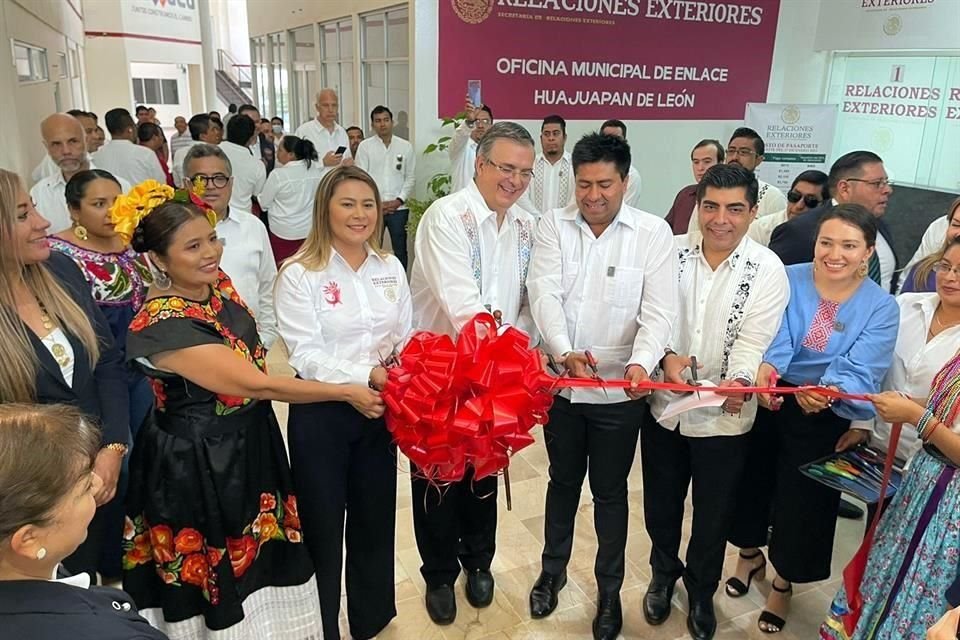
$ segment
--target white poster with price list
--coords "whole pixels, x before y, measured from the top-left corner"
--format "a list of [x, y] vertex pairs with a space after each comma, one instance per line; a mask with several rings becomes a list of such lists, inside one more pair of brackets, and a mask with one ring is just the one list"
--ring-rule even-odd
[[838, 107], [834, 104], [783, 104], [747, 103], [744, 118], [745, 126], [752, 128], [761, 136], [765, 144], [764, 161], [756, 170], [758, 178], [776, 186], [784, 192], [788, 191], [794, 178], [803, 171], [816, 169], [826, 173], [829, 169], [837, 120]]

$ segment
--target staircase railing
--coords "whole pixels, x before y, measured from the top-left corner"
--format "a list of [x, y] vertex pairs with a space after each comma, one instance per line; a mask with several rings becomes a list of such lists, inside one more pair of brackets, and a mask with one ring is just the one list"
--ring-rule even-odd
[[248, 88], [252, 87], [252, 81], [250, 69], [252, 65], [238, 63], [234, 57], [227, 51], [223, 49], [218, 49], [217, 65], [217, 69], [223, 72], [241, 88]]

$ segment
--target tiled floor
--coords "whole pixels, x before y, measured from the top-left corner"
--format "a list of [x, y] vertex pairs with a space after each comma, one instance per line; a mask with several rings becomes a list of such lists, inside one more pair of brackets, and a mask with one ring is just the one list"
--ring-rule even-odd
[[[592, 569], [597, 544], [593, 529], [592, 499], [587, 485], [582, 492], [572, 559], [568, 571], [568, 583], [560, 595], [558, 609], [547, 619], [534, 621], [528, 616], [528, 593], [539, 573], [548, 460], [539, 429], [534, 433], [538, 441], [514, 457], [511, 466], [513, 510], [507, 511], [502, 487], [500, 493], [498, 548], [492, 568], [496, 581], [496, 597], [491, 607], [476, 611], [466, 601], [461, 580], [457, 586], [458, 615], [454, 625], [439, 628], [430, 621], [423, 604], [424, 584], [419, 572], [420, 561], [413, 534], [409, 477], [401, 470], [398, 482], [395, 578], [398, 615], [378, 637], [382, 640], [542, 639], [549, 640], [591, 638], [591, 624], [595, 611], [596, 588]], [[714, 598], [719, 622], [717, 640], [776, 638], [780, 640], [810, 640], [817, 637], [817, 630], [838, 587], [842, 568], [855, 551], [863, 533], [864, 521], [839, 520], [831, 581], [795, 586], [789, 619], [784, 632], [772, 637], [760, 632], [755, 624], [770, 588], [771, 570], [767, 579], [741, 599], [730, 599], [721, 592]], [[642, 599], [651, 576], [648, 561], [650, 543], [644, 528], [639, 448], [629, 480], [630, 527], [627, 548], [626, 578], [621, 594], [624, 613], [623, 638], [674, 640], [688, 637], [685, 625], [686, 595], [680, 582], [674, 597], [674, 611], [667, 623], [659, 627], [648, 626], [642, 616]], [[285, 372], [282, 349], [273, 349], [270, 360], [273, 374]], [[724, 580], [736, 563], [736, 548], [728, 547], [724, 573]], [[685, 546], [692, 518], [688, 502], [683, 541]], [[344, 598], [341, 616], [342, 637], [349, 638], [346, 624]], [[277, 404], [277, 412], [283, 426], [286, 422], [286, 406]]]

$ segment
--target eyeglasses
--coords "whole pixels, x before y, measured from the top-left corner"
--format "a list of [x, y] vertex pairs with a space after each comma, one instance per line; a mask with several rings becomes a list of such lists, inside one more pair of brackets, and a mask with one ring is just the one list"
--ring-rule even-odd
[[486, 163], [496, 168], [501, 175], [506, 178], [510, 178], [517, 176], [523, 181], [529, 181], [534, 177], [534, 173], [532, 169], [517, 169], [500, 165], [488, 159], [484, 159]]
[[787, 194], [787, 200], [791, 203], [797, 203], [802, 199], [806, 207], [810, 209], [818, 207], [822, 201], [815, 196], [811, 195], [805, 195], [795, 190], [790, 190]]
[[212, 186], [216, 188], [222, 188], [226, 187], [230, 180], [230, 177], [223, 174], [217, 174], [210, 176], [199, 174], [189, 178], [189, 182], [193, 183], [198, 179], [202, 180], [205, 186]]
[[879, 190], [888, 187], [892, 187], [894, 183], [887, 178], [870, 181], [856, 178], [845, 178], [844, 180], [848, 182], [860, 182], [866, 184], [874, 189]]
[[937, 273], [945, 276], [950, 273], [954, 273], [952, 274], [960, 280], [960, 265], [954, 266], [945, 262], [938, 262], [933, 265], [933, 270]]
[[729, 156], [733, 156], [748, 157], [758, 155], [754, 149], [746, 148], [728, 148], [725, 153]]
[[478, 124], [484, 125], [485, 126], [489, 126], [492, 122], [492, 120], [487, 118], [481, 118], [483, 119], [478, 119], [474, 120], [472, 124], [468, 125], [472, 127], [477, 125]]

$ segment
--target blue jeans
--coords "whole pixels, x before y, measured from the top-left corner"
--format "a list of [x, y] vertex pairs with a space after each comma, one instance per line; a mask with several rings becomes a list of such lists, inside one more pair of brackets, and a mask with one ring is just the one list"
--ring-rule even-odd
[[409, 213], [409, 209], [399, 209], [393, 213], [384, 216], [385, 228], [389, 232], [394, 253], [406, 270], [407, 267], [407, 244], [406, 229]]

